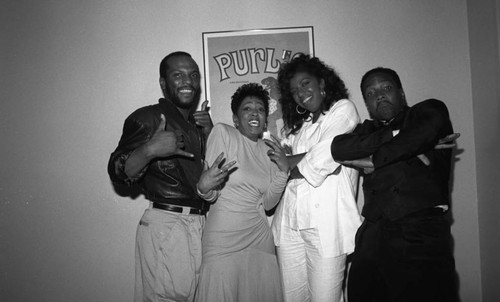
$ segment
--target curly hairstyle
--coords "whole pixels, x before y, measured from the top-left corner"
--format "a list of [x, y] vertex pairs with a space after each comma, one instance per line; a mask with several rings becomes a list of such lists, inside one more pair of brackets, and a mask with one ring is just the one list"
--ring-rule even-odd
[[260, 84], [254, 83], [248, 83], [239, 87], [236, 91], [231, 98], [231, 108], [232, 112], [236, 115], [240, 105], [245, 98], [251, 96], [255, 97], [263, 101], [265, 109], [266, 117], [268, 116], [269, 112], [269, 98], [270, 100], [269, 94]]
[[334, 69], [328, 66], [318, 58], [305, 54], [301, 54], [293, 59], [289, 62], [282, 65], [278, 73], [278, 80], [281, 96], [279, 101], [282, 107], [283, 119], [285, 124], [287, 135], [294, 134], [300, 130], [304, 122], [309, 117], [310, 112], [306, 110], [303, 114], [299, 114], [296, 110], [296, 104], [292, 95], [290, 86], [290, 82], [294, 75], [299, 72], [305, 72], [315, 77], [319, 80], [323, 79], [325, 83], [325, 88], [326, 96], [321, 109], [323, 113], [329, 110], [332, 105], [337, 101], [341, 99], [349, 98], [349, 93], [343, 81], [339, 76]]

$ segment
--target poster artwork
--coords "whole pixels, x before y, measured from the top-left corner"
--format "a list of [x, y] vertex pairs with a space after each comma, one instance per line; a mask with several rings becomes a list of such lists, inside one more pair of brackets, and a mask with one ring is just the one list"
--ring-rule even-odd
[[269, 107], [268, 126], [265, 136], [272, 135], [279, 139], [283, 137], [282, 129], [284, 125], [280, 105], [278, 101], [280, 97], [277, 80], [277, 75], [281, 65], [302, 53], [314, 55], [313, 36], [313, 27], [308, 27], [294, 28], [270, 29], [203, 33], [205, 80], [205, 89], [206, 97], [217, 110], [211, 110], [212, 119], [216, 122], [221, 122], [232, 125], [232, 114], [229, 109], [232, 95], [240, 85], [252, 82], [259, 83], [269, 92], [270, 98]]

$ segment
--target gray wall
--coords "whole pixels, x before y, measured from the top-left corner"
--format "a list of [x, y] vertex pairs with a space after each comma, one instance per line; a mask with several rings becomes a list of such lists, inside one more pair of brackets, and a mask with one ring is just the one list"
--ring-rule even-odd
[[[484, 301], [490, 301], [500, 291], [494, 281], [498, 271], [498, 220], [498, 176], [492, 159], [498, 154], [498, 78], [498, 1], [432, 0], [393, 0], [277, 1], [173, 0], [139, 1], [3, 0], [0, 5], [0, 38], [2, 42], [0, 77], [0, 241], [0, 301], [131, 301], [133, 293], [135, 227], [148, 203], [141, 196], [134, 199], [118, 196], [110, 184], [106, 171], [107, 158], [118, 142], [124, 118], [137, 107], [156, 102], [161, 94], [158, 83], [158, 63], [168, 52], [181, 49], [191, 52], [202, 69], [203, 63], [201, 34], [206, 31], [303, 26], [314, 26], [316, 55], [337, 69], [344, 79], [363, 119], [367, 114], [358, 88], [361, 75], [370, 68], [380, 65], [391, 67], [400, 73], [410, 105], [430, 96], [441, 99], [448, 105], [455, 130], [461, 133], [454, 173], [453, 198], [453, 232], [462, 301]], [[229, 104], [224, 100], [212, 100], [212, 110], [227, 110]], [[492, 64], [481, 64], [483, 54], [496, 61]], [[487, 26], [481, 26], [483, 12], [488, 14]], [[497, 37], [492, 44], [486, 37]]]
[[473, 110], [474, 126], [474, 140], [476, 153], [477, 189], [478, 212], [480, 247], [481, 271], [483, 295], [483, 301], [499, 301], [500, 294], [499, 281], [500, 263], [497, 258], [500, 250], [500, 202], [499, 204], [500, 188], [498, 181], [500, 177], [500, 106], [500, 87], [499, 34], [498, 27], [500, 4], [500, 0], [492, 1], [482, 0], [478, 1], [467, 1], [469, 26]]

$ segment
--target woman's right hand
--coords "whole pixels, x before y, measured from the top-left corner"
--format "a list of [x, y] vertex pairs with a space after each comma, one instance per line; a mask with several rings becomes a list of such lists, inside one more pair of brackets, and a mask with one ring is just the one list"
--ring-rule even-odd
[[266, 144], [267, 145], [272, 149], [268, 150], [267, 154], [272, 161], [275, 162], [278, 167], [281, 171], [286, 172], [288, 173], [290, 169], [290, 164], [288, 160], [287, 155], [288, 150], [280, 145], [278, 140], [273, 136], [271, 136], [273, 140], [264, 139], [266, 140], [264, 140]]
[[226, 181], [229, 174], [229, 170], [237, 161], [232, 161], [226, 164], [219, 168], [224, 159], [224, 153], [222, 152], [216, 159], [212, 165], [208, 169], [203, 171], [201, 175], [197, 186], [199, 191], [204, 194], [214, 189], [218, 186], [222, 184]]

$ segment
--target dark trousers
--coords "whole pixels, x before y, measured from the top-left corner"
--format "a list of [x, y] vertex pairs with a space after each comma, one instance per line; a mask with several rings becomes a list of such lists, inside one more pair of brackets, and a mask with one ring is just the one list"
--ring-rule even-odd
[[420, 302], [440, 301], [439, 302], [458, 301], [455, 265], [452, 251], [450, 227], [445, 215], [420, 216], [407, 217], [394, 221], [384, 219], [374, 222], [365, 220], [356, 235], [356, 247], [353, 256], [347, 284], [349, 302], [379, 302], [411, 301]]

